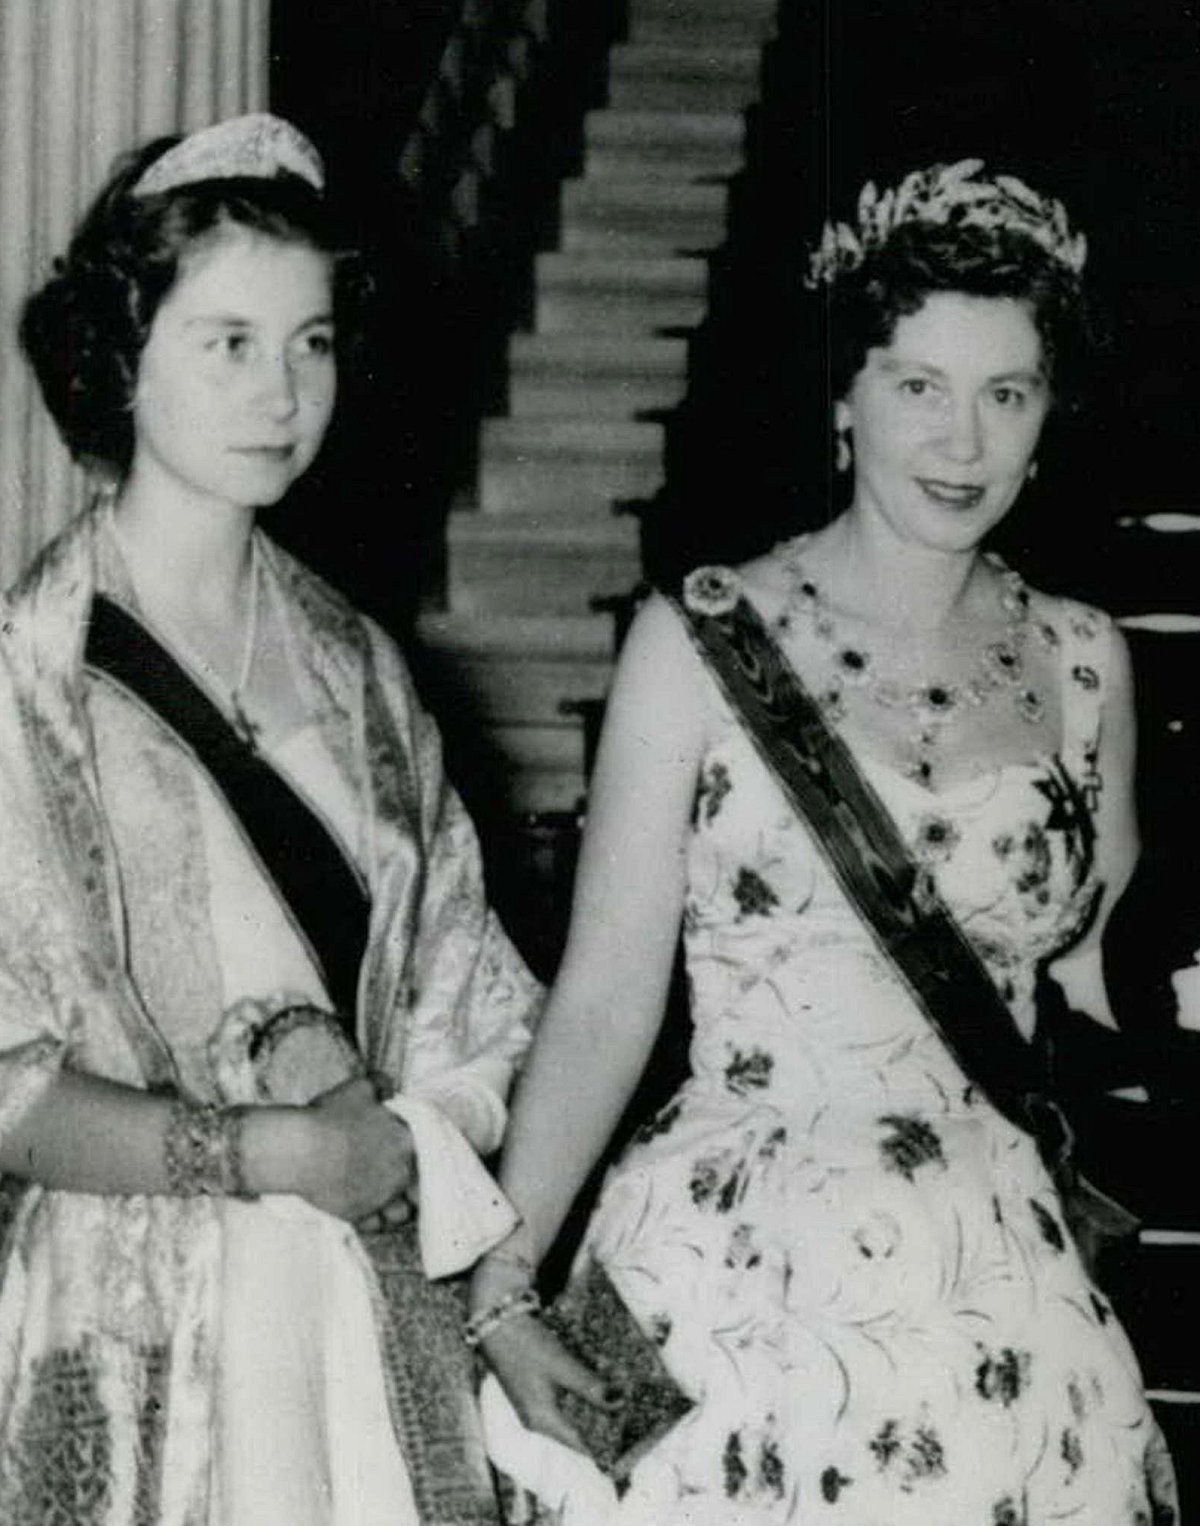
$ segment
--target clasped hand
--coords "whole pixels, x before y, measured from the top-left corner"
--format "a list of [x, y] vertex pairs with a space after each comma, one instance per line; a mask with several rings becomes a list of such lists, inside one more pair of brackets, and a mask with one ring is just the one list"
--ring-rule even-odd
[[311, 1106], [322, 1133], [312, 1190], [305, 1194], [314, 1205], [356, 1224], [361, 1230], [378, 1230], [406, 1222], [413, 1217], [417, 1170], [415, 1151], [409, 1127], [379, 1103], [374, 1083], [364, 1078], [346, 1082], [321, 1095]]
[[524, 1315], [504, 1321], [481, 1342], [483, 1353], [525, 1427], [541, 1433], [587, 1455], [587, 1448], [558, 1406], [557, 1395], [567, 1390], [599, 1408], [615, 1408], [621, 1403], [622, 1391], [606, 1382], [564, 1347], [552, 1331], [536, 1317]]

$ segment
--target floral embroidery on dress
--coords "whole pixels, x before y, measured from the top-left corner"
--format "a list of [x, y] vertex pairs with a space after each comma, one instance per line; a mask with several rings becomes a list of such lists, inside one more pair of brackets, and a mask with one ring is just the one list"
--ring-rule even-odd
[[776, 1440], [768, 1433], [758, 1440], [757, 1455], [747, 1459], [748, 1444], [745, 1431], [741, 1429], [729, 1432], [722, 1454], [722, 1465], [725, 1492], [728, 1499], [767, 1498], [778, 1500], [783, 1498], [785, 1483], [784, 1468]]
[[1066, 1249], [1066, 1239], [1064, 1231], [1052, 1214], [1036, 1199], [1031, 1199], [1029, 1204], [1043, 1240], [1056, 1252], [1063, 1253]]
[[738, 871], [733, 885], [733, 895], [742, 917], [767, 916], [780, 904], [779, 896], [757, 871], [743, 865]]
[[1031, 896], [1041, 905], [1048, 904], [1050, 893], [1049, 884], [1053, 863], [1049, 840], [1041, 823], [1030, 822], [1020, 834], [1004, 833], [993, 840], [993, 847], [998, 857], [1012, 866], [1014, 887], [1021, 896]]
[[961, 835], [950, 818], [939, 813], [932, 813], [925, 816], [917, 823], [914, 840], [914, 848], [919, 857], [928, 862], [940, 862], [949, 858], [959, 843]]
[[868, 1444], [880, 1470], [886, 1472], [896, 1467], [902, 1492], [909, 1493], [920, 1482], [945, 1478], [946, 1464], [944, 1447], [935, 1429], [924, 1421], [917, 1424], [906, 1439], [898, 1419], [888, 1419]]
[[743, 1095], [751, 1091], [769, 1086], [774, 1063], [773, 1056], [761, 1049], [754, 1049], [748, 1052], [735, 1050], [725, 1069], [726, 1084], [730, 1091]]
[[710, 1207], [722, 1214], [730, 1212], [738, 1201], [745, 1188], [745, 1159], [737, 1156], [731, 1151], [724, 1151], [712, 1156], [703, 1157], [696, 1161], [690, 1183], [690, 1191], [693, 1203], [698, 1207]]
[[898, 1173], [911, 1182], [916, 1171], [922, 1166], [934, 1163], [947, 1165], [940, 1138], [926, 1119], [918, 1115], [902, 1115], [888, 1114], [877, 1121], [889, 1131], [879, 1143], [886, 1169]]
[[700, 770], [691, 818], [693, 826], [702, 823], [709, 826], [717, 815], [725, 798], [730, 792], [732, 785], [727, 767], [719, 762], [714, 762]]
[[731, 1270], [752, 1270], [762, 1263], [762, 1252], [756, 1245], [753, 1226], [747, 1223], [738, 1223], [731, 1233], [725, 1259], [725, 1266]]
[[1067, 1467], [1069, 1477], [1074, 1477], [1081, 1467], [1084, 1459], [1082, 1443], [1077, 1432], [1070, 1428], [1064, 1428], [1061, 1435], [1060, 1444], [1060, 1454]]
[[1006, 1408], [1015, 1402], [1028, 1382], [1031, 1360], [1030, 1353], [1007, 1347], [992, 1353], [978, 1343], [981, 1359], [976, 1369], [975, 1388], [980, 1397], [988, 1401], [997, 1400]]
[[656, 1138], [668, 1133], [680, 1115], [682, 1103], [678, 1099], [673, 1099], [660, 1110], [637, 1130], [634, 1137], [637, 1143], [645, 1144]]

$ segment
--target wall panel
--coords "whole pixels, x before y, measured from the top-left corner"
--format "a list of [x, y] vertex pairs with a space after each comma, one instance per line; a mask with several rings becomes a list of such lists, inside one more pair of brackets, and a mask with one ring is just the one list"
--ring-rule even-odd
[[4, 0], [0, 7], [0, 582], [8, 583], [35, 550], [83, 503], [87, 488], [52, 429], [17, 344], [16, 327], [24, 297], [48, 274], [80, 212], [103, 183], [117, 155], [156, 134], [187, 130], [267, 103], [269, 0]]

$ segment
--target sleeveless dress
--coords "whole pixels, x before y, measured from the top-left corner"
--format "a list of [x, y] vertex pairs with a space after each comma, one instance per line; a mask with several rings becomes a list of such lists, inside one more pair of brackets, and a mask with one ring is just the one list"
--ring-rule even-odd
[[[694, 1028], [690, 1078], [611, 1171], [585, 1239], [697, 1405], [641, 1462], [620, 1501], [589, 1463], [522, 1429], [495, 1384], [484, 1395], [493, 1460], [542, 1503], [518, 1491], [512, 1518], [613, 1526], [818, 1526], [1145, 1526], [1177, 1520], [1173, 1473], [1142, 1390], [1136, 1359], [1105, 1298], [1088, 1280], [1034, 1145], [973, 1090], [883, 956], [710, 678], [712, 718], [688, 840], [684, 935]], [[1112, 633], [1108, 618], [1079, 605], [1036, 597], [1034, 612], [1061, 658], [1064, 735], [1058, 754], [990, 770], [936, 794], [872, 759], [859, 761], [1029, 1033], [1036, 966], [1079, 936], [1095, 892], [1094, 844], [1099, 726]]]

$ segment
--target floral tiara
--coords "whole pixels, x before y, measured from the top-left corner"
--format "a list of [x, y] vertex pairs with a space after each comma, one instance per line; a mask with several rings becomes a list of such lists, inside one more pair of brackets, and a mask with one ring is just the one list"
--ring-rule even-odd
[[858, 201], [856, 226], [826, 221], [819, 244], [810, 254], [806, 284], [810, 289], [833, 283], [837, 278], [859, 268], [868, 254], [883, 247], [897, 228], [913, 221], [935, 226], [1002, 228], [1023, 234], [1078, 276], [1088, 254], [1085, 236], [1071, 230], [1062, 202], [1039, 195], [1016, 177], [998, 174], [994, 179], [977, 178], [984, 162], [979, 159], [968, 159], [911, 172], [898, 186], [879, 193], [873, 181], [863, 187]]

